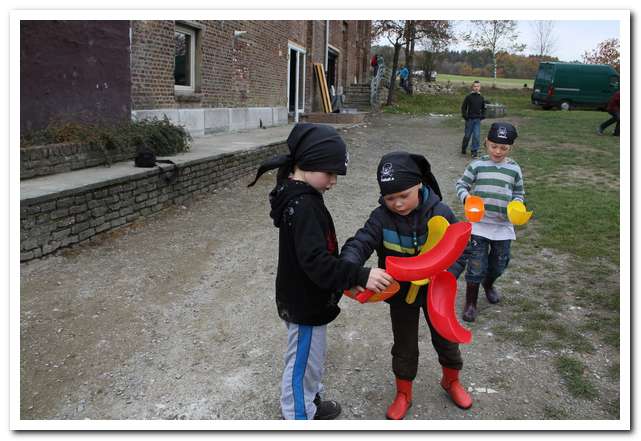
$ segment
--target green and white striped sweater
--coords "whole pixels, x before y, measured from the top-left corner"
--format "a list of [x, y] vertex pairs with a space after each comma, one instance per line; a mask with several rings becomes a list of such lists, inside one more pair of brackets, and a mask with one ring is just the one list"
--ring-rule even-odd
[[513, 160], [507, 157], [502, 163], [494, 163], [487, 154], [479, 159], [472, 161], [467, 167], [461, 178], [456, 183], [457, 196], [463, 202], [469, 194], [481, 197], [485, 204], [485, 215], [482, 222], [491, 223], [509, 223], [507, 216], [507, 204], [515, 199], [524, 202], [524, 190], [522, 172], [520, 166]]

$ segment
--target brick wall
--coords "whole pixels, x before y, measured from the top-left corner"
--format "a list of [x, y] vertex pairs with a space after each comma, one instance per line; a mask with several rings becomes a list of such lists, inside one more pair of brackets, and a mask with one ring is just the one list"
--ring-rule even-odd
[[[209, 107], [286, 107], [287, 90], [287, 40], [289, 27], [286, 21], [226, 21], [200, 21], [192, 23], [177, 22], [183, 26], [192, 27], [197, 32], [199, 41], [197, 58], [200, 62], [195, 93], [190, 97], [176, 99], [173, 76], [174, 62], [174, 37], [175, 23], [171, 21], [134, 21], [132, 27], [132, 92], [134, 109]], [[240, 38], [234, 38], [234, 31], [246, 31]]]
[[[198, 33], [199, 46], [197, 58], [200, 62], [195, 93], [190, 96], [175, 95], [173, 84], [174, 40], [175, 23], [171, 21], [132, 21], [132, 96], [134, 110], [167, 108], [250, 107], [287, 107], [288, 40], [306, 49], [305, 107], [307, 111], [320, 109], [320, 99], [313, 72], [313, 63], [325, 63], [326, 22], [322, 20], [307, 21], [299, 20], [240, 21], [226, 20], [222, 21], [201, 21], [190, 23], [178, 23], [184, 26], [192, 26]], [[363, 59], [369, 56], [369, 21], [331, 21], [330, 26], [330, 43], [342, 50], [339, 62], [339, 84], [351, 84], [356, 76], [359, 81], [363, 78], [363, 66], [368, 66]], [[246, 31], [240, 38], [234, 38], [234, 31]]]
[[370, 38], [369, 36], [371, 25], [369, 21], [330, 21], [330, 36], [329, 43], [340, 50], [338, 73], [338, 84], [344, 87], [354, 83], [354, 78], [359, 83], [363, 83], [367, 81], [367, 69], [369, 65]]

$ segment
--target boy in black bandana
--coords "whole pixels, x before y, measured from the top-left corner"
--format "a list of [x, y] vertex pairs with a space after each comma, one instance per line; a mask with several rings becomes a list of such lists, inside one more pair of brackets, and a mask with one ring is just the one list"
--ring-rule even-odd
[[[443, 203], [438, 184], [425, 157], [404, 152], [393, 152], [383, 156], [377, 170], [377, 177], [381, 193], [380, 204], [371, 214], [364, 227], [345, 243], [341, 251], [341, 259], [361, 265], [376, 251], [380, 268], [384, 268], [386, 256], [410, 257], [418, 255], [422, 246], [427, 240], [427, 223], [433, 216], [443, 216], [451, 223], [458, 222], [451, 209]], [[458, 375], [463, 363], [458, 344], [447, 341], [437, 333], [430, 321], [427, 311], [427, 285], [421, 285], [415, 298], [408, 296], [411, 286], [409, 282], [400, 282], [401, 289], [386, 301], [389, 305], [394, 339], [392, 350], [392, 366], [396, 379], [397, 393], [395, 399], [388, 409], [386, 415], [388, 419], [403, 419], [412, 402], [412, 383], [417, 373], [419, 352], [418, 343], [419, 312], [421, 308], [430, 330], [432, 343], [437, 353], [443, 372], [441, 384], [457, 406], [467, 410], [472, 404], [472, 400], [459, 381]]]
[[321, 401], [320, 394], [323, 389], [321, 382], [324, 369], [327, 324], [334, 320], [340, 312], [338, 305], [343, 290], [355, 286], [366, 287], [375, 292], [383, 291], [393, 279], [380, 268], [370, 269], [361, 265], [338, 259], [338, 247], [333, 220], [323, 201], [323, 193], [336, 185], [338, 175], [345, 175], [348, 158], [345, 144], [333, 127], [314, 124], [297, 124], [289, 135], [287, 142], [291, 154], [275, 157], [261, 165], [251, 187], [266, 170], [278, 168], [276, 187], [268, 194], [272, 208], [270, 215], [279, 231], [279, 256], [276, 283], [276, 303], [279, 316], [284, 320], [288, 331], [288, 341], [281, 387], [281, 411], [285, 419], [334, 419], [341, 413], [340, 405], [334, 401]]

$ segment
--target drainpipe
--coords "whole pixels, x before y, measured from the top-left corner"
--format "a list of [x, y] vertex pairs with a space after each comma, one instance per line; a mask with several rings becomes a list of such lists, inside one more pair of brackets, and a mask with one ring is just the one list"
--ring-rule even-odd
[[327, 72], [328, 64], [328, 54], [329, 34], [329, 20], [326, 20], [326, 26], [325, 45], [325, 61], [324, 66], [325, 72]]

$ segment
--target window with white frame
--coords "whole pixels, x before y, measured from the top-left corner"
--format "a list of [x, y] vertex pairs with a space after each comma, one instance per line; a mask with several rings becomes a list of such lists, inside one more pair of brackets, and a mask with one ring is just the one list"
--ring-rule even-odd
[[175, 87], [176, 91], [187, 92], [194, 92], [195, 88], [196, 56], [196, 40], [197, 34], [195, 30], [184, 26], [175, 25], [175, 60], [174, 71]]

